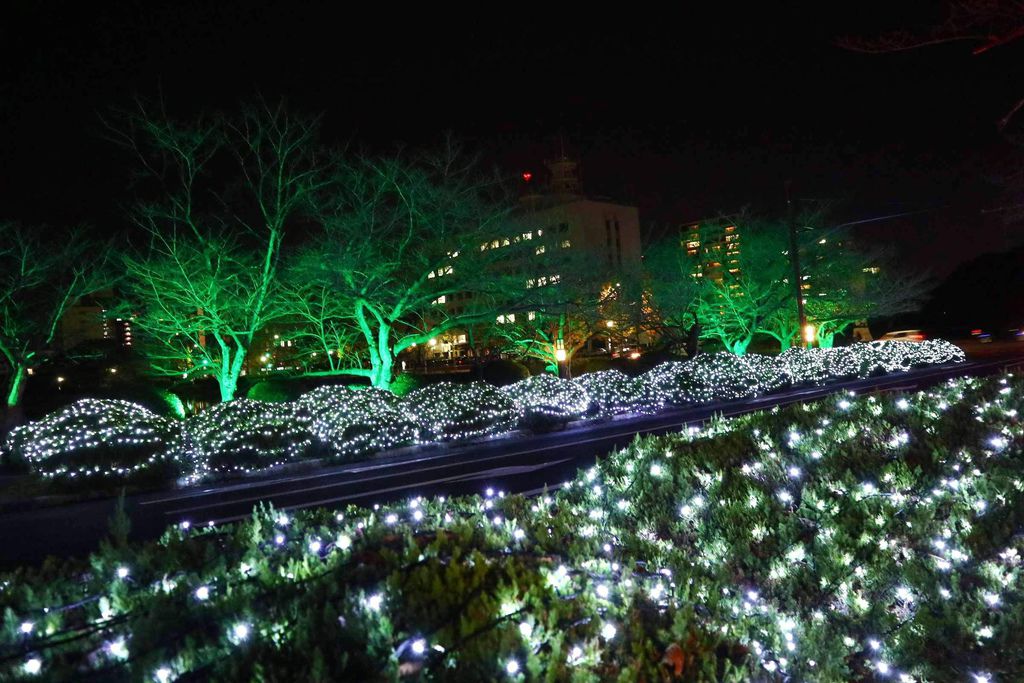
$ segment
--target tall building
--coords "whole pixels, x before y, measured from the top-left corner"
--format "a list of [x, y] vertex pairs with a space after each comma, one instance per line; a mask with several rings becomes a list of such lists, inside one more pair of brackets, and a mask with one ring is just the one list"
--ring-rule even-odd
[[113, 290], [105, 290], [84, 296], [67, 308], [59, 323], [59, 337], [61, 350], [67, 351], [84, 342], [96, 342], [105, 341], [124, 348], [131, 348], [133, 343], [133, 333], [130, 319], [114, 317], [111, 312], [115, 299]]
[[546, 162], [548, 177], [547, 187], [543, 187], [543, 181], [524, 173], [527, 190], [520, 200], [524, 218], [539, 228], [557, 233], [558, 239], [569, 242], [569, 247], [586, 248], [596, 254], [602, 254], [611, 269], [621, 269], [639, 264], [641, 257], [641, 241], [638, 208], [601, 198], [587, 197], [582, 192], [578, 163], [564, 157]]
[[740, 232], [735, 224], [727, 221], [706, 221], [686, 224], [681, 231], [681, 245], [685, 250], [687, 255], [693, 258], [694, 266], [690, 276], [697, 278], [708, 278], [721, 281], [725, 272], [738, 273], [740, 266], [739, 258], [740, 250]]
[[[541, 178], [531, 172], [523, 173], [524, 190], [520, 199], [519, 220], [523, 227], [521, 235], [496, 235], [492, 241], [481, 245], [481, 249], [500, 249], [529, 242], [533, 246], [531, 258], [536, 259], [527, 269], [521, 261], [508, 261], [508, 267], [524, 271], [527, 287], [540, 287], [558, 282], [561, 277], [554, 259], [546, 258], [563, 249], [585, 250], [603, 260], [594, 267], [625, 273], [641, 265], [642, 252], [638, 207], [612, 201], [608, 199], [584, 196], [578, 162], [562, 156], [545, 162], [545, 172]], [[453, 358], [467, 354], [470, 340], [467, 330], [452, 330], [433, 339], [427, 354], [433, 357]], [[451, 313], [458, 314], [471, 303], [472, 293], [464, 292], [456, 295], [449, 295], [438, 301]], [[515, 315], [530, 315], [520, 312], [498, 317], [497, 323], [515, 322]], [[544, 268], [545, 260], [552, 262], [549, 270]]]

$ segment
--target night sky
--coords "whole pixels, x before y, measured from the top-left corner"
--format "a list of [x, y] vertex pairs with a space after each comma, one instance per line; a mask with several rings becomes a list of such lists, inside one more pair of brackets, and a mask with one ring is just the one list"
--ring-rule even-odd
[[104, 231], [119, 229], [129, 198], [130, 159], [102, 137], [99, 115], [129, 104], [133, 95], [162, 96], [171, 110], [186, 116], [201, 110], [228, 109], [258, 93], [310, 112], [324, 112], [324, 140], [372, 152], [436, 142], [447, 129], [457, 134], [511, 174], [539, 168], [541, 160], [557, 153], [561, 136], [571, 154], [581, 158], [586, 192], [639, 205], [647, 231], [748, 206], [760, 212], [781, 212], [785, 179], [791, 179], [797, 198], [835, 201], [837, 221], [919, 210], [908, 219], [866, 225], [864, 236], [897, 245], [912, 263], [942, 275], [966, 257], [1015, 242], [1016, 229], [996, 209], [1010, 202], [996, 181], [1017, 153], [996, 130], [996, 123], [1024, 93], [1024, 45], [1013, 44], [974, 58], [965, 43], [877, 57], [837, 48], [837, 37], [921, 26], [942, 17], [934, 3], [851, 4], [844, 14], [822, 2], [752, 15], [739, 3], [716, 15], [691, 13], [628, 15], [625, 10], [579, 9], [564, 17], [536, 4], [480, 5], [412, 14], [394, 5], [378, 16], [355, 11], [350, 3], [120, 2], [118, 8], [88, 12], [81, 4], [44, 2], [13, 2], [0, 29], [0, 197], [4, 219], [50, 224], [89, 223]]

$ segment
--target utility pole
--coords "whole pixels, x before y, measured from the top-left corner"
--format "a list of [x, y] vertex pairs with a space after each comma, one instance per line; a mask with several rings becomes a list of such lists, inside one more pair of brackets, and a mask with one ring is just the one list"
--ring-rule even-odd
[[803, 302], [801, 270], [799, 260], [795, 213], [791, 196], [792, 180], [786, 180], [785, 188], [788, 219], [789, 241], [790, 246], [789, 251], [793, 274], [793, 282], [796, 300], [799, 329], [800, 345], [806, 347], [805, 335], [806, 319]]

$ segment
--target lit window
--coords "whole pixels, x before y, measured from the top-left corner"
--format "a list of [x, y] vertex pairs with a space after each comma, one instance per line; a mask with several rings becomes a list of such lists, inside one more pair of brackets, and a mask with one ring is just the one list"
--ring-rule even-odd
[[510, 240], [509, 238], [505, 238], [502, 242], [502, 246], [509, 246], [510, 244]]
[[555, 284], [559, 282], [560, 280], [560, 275], [558, 274], [554, 274], [549, 277], [549, 283], [551, 284]]
[[531, 288], [536, 287], [537, 283], [536, 279], [528, 279], [527, 282], [527, 288]]
[[535, 248], [535, 255], [540, 255], [545, 253], [546, 249], [547, 248], [543, 245], [542, 245]]
[[497, 248], [501, 246], [499, 241], [494, 239], [491, 243], [491, 248]]
[[863, 272], [867, 273], [876, 274], [880, 272], [880, 268], [878, 267], [865, 267], [864, 269], [863, 267]]
[[522, 234], [522, 238], [525, 240], [532, 240], [533, 236], [533, 232], [527, 232]]
[[571, 241], [569, 240], [564, 240], [560, 243], [561, 248], [570, 248], [571, 246]]
[[536, 318], [536, 313], [532, 311], [531, 311], [527, 313], [527, 319], [530, 321], [534, 321]]
[[447, 296], [443, 295], [434, 300], [432, 304], [442, 304], [446, 303], [446, 297]]

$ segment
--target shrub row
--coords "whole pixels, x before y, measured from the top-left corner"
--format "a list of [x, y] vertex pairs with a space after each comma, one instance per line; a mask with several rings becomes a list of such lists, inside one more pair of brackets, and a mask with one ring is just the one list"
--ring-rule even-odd
[[737, 356], [727, 353], [704, 354], [688, 361], [664, 363], [635, 379], [615, 370], [594, 372], [568, 382], [549, 375], [533, 376], [500, 388], [481, 383], [457, 384], [445, 382], [412, 390], [401, 398], [380, 390], [322, 386], [292, 402], [274, 403], [244, 399], [218, 405], [180, 423], [159, 417], [142, 407], [121, 401], [85, 400], [13, 431], [3, 447], [8, 458], [24, 461], [46, 478], [107, 477], [123, 479], [157, 467], [195, 479], [208, 475], [242, 474], [317, 455], [352, 457], [412, 444], [464, 440], [501, 434], [517, 428], [540, 431], [557, 427], [572, 419], [604, 417], [625, 413], [652, 413], [668, 405], [677, 406], [746, 398], [797, 385], [904, 370], [917, 366], [963, 360], [962, 350], [942, 340], [919, 343], [875, 342], [833, 349], [791, 350], [778, 356]]

